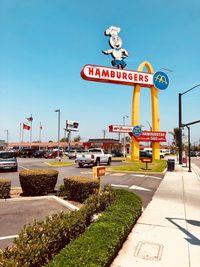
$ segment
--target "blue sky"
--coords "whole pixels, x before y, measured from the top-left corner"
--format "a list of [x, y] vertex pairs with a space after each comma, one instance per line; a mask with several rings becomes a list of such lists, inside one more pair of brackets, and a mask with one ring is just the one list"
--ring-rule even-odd
[[[9, 141], [19, 141], [19, 127], [32, 113], [33, 119], [33, 140], [39, 140], [39, 122], [43, 124], [42, 141], [57, 140], [57, 114], [53, 111], [59, 108], [61, 112], [61, 130], [65, 127], [66, 119], [79, 121], [79, 132], [72, 136], [79, 134], [84, 141], [90, 138], [103, 138], [103, 129], [107, 129], [106, 138], [116, 138], [117, 134], [108, 133], [108, 124], [122, 124], [124, 114], [129, 116], [125, 123], [130, 125], [133, 88], [129, 86], [90, 82], [83, 80], [80, 76], [80, 71], [85, 64], [93, 64], [107, 66], [111, 66], [111, 57], [100, 52], [109, 49], [108, 38], [103, 33], [110, 25], [119, 26], [121, 30], [120, 35], [123, 41], [123, 48], [128, 50], [130, 56], [126, 59], [127, 69], [137, 70], [139, 64], [146, 60], [151, 63], [155, 71], [165, 67], [174, 71], [169, 73], [170, 85], [165, 91], [159, 93], [159, 102], [161, 122], [161, 131], [172, 131], [178, 124], [178, 93], [183, 92], [200, 83], [200, 78], [198, 64], [200, 53], [199, 45], [200, 41], [200, 2], [192, 0], [160, 1], [138, 1], [132, 0], [124, 1], [112, 0], [108, 1], [80, 0], [69, 1], [59, 0], [0, 0], [0, 100], [0, 139], [7, 139], [5, 130], [9, 130]], [[183, 122], [195, 121], [200, 119], [200, 87], [183, 96]], [[150, 89], [143, 88], [141, 94], [141, 102], [140, 123], [149, 129], [147, 121], [151, 122]], [[192, 142], [199, 141], [200, 137], [200, 125], [193, 125], [191, 129]], [[29, 141], [29, 134], [27, 130], [24, 135], [24, 140]], [[64, 135], [63, 129], [60, 136]], [[168, 138], [172, 140], [169, 133]]]

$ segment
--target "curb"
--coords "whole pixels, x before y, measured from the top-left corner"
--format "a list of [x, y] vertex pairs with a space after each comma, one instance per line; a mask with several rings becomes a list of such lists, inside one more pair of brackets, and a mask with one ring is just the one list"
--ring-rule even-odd
[[35, 197], [28, 197], [16, 198], [4, 199], [0, 199], [0, 203], [11, 202], [25, 201], [38, 200], [52, 199], [54, 200], [65, 207], [68, 208], [73, 211], [78, 210], [79, 210], [79, 208], [65, 200], [58, 198], [60, 197], [54, 196], [37, 196]]

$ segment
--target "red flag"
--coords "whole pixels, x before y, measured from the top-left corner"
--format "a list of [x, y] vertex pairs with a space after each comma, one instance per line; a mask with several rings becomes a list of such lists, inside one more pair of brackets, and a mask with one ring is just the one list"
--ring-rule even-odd
[[31, 127], [28, 125], [23, 123], [23, 129], [28, 130], [30, 130]]
[[32, 116], [26, 119], [29, 121], [32, 122], [33, 121], [33, 117]]

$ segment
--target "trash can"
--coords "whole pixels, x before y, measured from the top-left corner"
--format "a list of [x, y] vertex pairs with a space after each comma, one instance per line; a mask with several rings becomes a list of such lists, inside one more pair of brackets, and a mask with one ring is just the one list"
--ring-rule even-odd
[[175, 160], [173, 159], [168, 159], [167, 164], [167, 171], [174, 171], [175, 169]]

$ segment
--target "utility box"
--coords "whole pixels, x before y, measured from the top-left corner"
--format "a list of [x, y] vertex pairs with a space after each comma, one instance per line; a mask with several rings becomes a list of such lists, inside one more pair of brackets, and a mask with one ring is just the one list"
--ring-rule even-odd
[[167, 162], [167, 171], [174, 171], [175, 169], [175, 160], [173, 159], [168, 159]]

